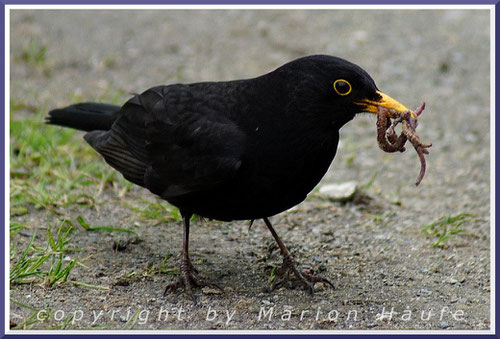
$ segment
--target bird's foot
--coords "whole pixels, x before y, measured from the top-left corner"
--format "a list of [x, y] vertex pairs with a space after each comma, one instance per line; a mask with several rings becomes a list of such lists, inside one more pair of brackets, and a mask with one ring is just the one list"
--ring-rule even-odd
[[182, 262], [180, 272], [180, 276], [177, 281], [173, 283], [166, 286], [165, 290], [163, 295], [166, 296], [168, 292], [172, 292], [180, 288], [183, 288], [185, 292], [193, 301], [196, 306], [197, 304], [197, 298], [193, 292], [193, 288], [197, 288], [210, 287], [220, 291], [222, 293], [224, 292], [222, 288], [215, 284], [211, 283], [207, 283], [199, 279], [197, 276], [198, 271], [195, 269], [189, 260]]
[[[314, 285], [321, 282], [330, 285], [333, 289], [334, 286], [328, 279], [320, 277], [314, 276], [312, 271], [305, 272], [301, 272], [297, 269], [297, 265], [294, 259], [290, 254], [284, 258], [283, 263], [281, 267], [277, 273], [281, 277], [277, 282], [273, 284], [272, 288], [275, 289], [284, 286], [288, 282], [297, 281], [307, 289], [311, 296], [314, 294]], [[292, 276], [292, 272], [295, 278], [295, 280]]]

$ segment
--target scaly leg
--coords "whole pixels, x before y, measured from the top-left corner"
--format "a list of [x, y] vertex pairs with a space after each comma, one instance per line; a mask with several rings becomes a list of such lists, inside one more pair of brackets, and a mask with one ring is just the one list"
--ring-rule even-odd
[[314, 292], [314, 285], [319, 282], [323, 282], [329, 284], [333, 288], [335, 287], [330, 281], [324, 278], [318, 277], [302, 272], [297, 269], [297, 265], [295, 260], [286, 247], [274, 229], [268, 218], [262, 218], [273, 236], [279, 247], [283, 256], [283, 263], [281, 269], [282, 280], [274, 284], [273, 289], [283, 285], [288, 281], [290, 281], [290, 273], [293, 273], [300, 283], [308, 290], [312, 296]]
[[164, 293], [164, 297], [169, 292], [177, 290], [179, 288], [184, 288], [186, 294], [193, 300], [194, 304], [197, 304], [197, 299], [193, 293], [193, 287], [201, 287], [208, 286], [213, 287], [223, 292], [221, 288], [215, 284], [210, 284], [200, 281], [196, 276], [197, 270], [193, 266], [189, 258], [189, 235], [190, 219], [192, 214], [188, 213], [186, 214], [181, 212], [183, 219], [183, 247], [182, 260], [180, 270], [180, 276], [177, 282], [166, 286]]

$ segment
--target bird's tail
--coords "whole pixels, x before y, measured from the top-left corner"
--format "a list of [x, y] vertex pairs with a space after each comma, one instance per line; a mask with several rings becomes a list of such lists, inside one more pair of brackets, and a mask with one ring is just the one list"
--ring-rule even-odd
[[115, 120], [120, 107], [114, 105], [98, 103], [79, 103], [63, 108], [51, 110], [45, 122], [49, 124], [73, 128], [84, 131], [105, 130], [109, 130]]

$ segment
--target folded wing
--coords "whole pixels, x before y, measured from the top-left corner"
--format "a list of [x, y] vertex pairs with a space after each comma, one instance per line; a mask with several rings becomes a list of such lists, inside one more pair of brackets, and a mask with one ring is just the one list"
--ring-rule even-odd
[[132, 98], [122, 107], [118, 118], [109, 131], [93, 131], [86, 134], [85, 139], [103, 156], [107, 163], [122, 173], [127, 180], [146, 188], [165, 199], [169, 199], [193, 192], [210, 189], [233, 177], [240, 167], [245, 143], [244, 133], [227, 117], [229, 108], [222, 105], [217, 95], [199, 95], [191, 86], [181, 85], [155, 87]]

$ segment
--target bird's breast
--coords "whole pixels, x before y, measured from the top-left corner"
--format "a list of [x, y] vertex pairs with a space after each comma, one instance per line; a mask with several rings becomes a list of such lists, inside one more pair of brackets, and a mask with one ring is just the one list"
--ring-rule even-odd
[[303, 201], [318, 183], [327, 171], [335, 155], [338, 142], [338, 133], [333, 132], [328, 138], [316, 139], [311, 137], [305, 138], [297, 136], [285, 140], [263, 139], [268, 141], [255, 143], [251, 149], [247, 149], [246, 155], [239, 172], [229, 185], [231, 193], [227, 194], [227, 204], [231, 205], [236, 219], [250, 219], [273, 215], [290, 208]]
[[[210, 190], [197, 192], [170, 201], [175, 205], [191, 212], [208, 218], [226, 221], [233, 220], [256, 219], [275, 215], [296, 205], [304, 200], [309, 192], [317, 185], [328, 169], [335, 155], [338, 141], [338, 132], [333, 134], [326, 140], [316, 140], [296, 138], [295, 142], [284, 143], [278, 142], [272, 138], [256, 139], [247, 144], [241, 166], [234, 177]], [[279, 145], [289, 145], [284, 147]]]

